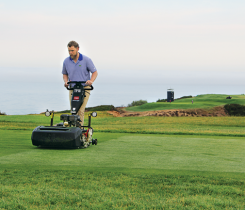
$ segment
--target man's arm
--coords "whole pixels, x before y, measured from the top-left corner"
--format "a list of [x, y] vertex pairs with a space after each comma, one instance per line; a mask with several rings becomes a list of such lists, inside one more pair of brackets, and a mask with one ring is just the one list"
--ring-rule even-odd
[[87, 85], [91, 86], [97, 77], [98, 73], [96, 70], [95, 72], [93, 72], [90, 80], [86, 81], [86, 85]]
[[65, 84], [63, 85], [66, 87], [70, 86], [67, 84], [68, 80], [68, 75], [64, 74], [63, 75], [63, 79]]

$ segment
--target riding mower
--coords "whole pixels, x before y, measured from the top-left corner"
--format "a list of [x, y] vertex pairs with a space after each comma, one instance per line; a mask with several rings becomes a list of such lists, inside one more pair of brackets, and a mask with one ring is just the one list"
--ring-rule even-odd
[[[75, 81], [71, 81], [67, 84], [69, 84], [68, 90], [73, 90], [71, 101], [71, 115], [65, 114], [60, 115], [60, 119], [64, 122], [54, 125], [53, 127], [54, 111], [46, 111], [44, 115], [48, 117], [51, 116], [50, 126], [39, 126], [34, 129], [31, 137], [33, 146], [45, 147], [62, 148], [86, 148], [91, 145], [97, 145], [97, 139], [92, 138], [93, 133], [93, 129], [91, 126], [91, 117], [96, 117], [98, 113], [94, 112], [88, 114], [88, 126], [81, 126], [80, 122], [82, 122], [79, 115], [77, 113], [82, 105], [84, 100], [86, 90], [93, 90], [93, 85], [86, 89], [82, 84], [86, 82]], [[75, 83], [72, 85], [70, 84]]]

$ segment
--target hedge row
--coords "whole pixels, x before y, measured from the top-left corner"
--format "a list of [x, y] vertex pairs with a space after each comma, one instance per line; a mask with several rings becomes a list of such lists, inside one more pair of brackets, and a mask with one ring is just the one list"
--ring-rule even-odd
[[245, 116], [245, 107], [244, 105], [236, 104], [226, 104], [224, 107], [226, 111], [227, 111], [229, 115], [234, 116]]

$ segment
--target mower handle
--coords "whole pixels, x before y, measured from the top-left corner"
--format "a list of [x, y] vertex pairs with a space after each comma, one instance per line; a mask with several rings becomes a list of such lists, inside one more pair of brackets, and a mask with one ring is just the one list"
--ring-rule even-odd
[[[81, 84], [81, 83], [84, 84], [87, 82], [85, 81], [70, 81], [66, 83], [69, 84], [73, 83], [78, 84], [78, 83]], [[94, 89], [92, 85], [91, 85], [89, 89], [88, 88], [84, 88], [84, 90], [93, 90]], [[72, 90], [75, 88], [71, 88], [67, 87], [67, 90]]]

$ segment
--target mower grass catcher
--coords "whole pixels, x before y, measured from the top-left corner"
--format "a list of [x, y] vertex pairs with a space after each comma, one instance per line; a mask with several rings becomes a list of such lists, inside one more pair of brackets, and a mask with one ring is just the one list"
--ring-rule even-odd
[[71, 101], [71, 115], [65, 114], [60, 115], [60, 120], [64, 121], [54, 126], [53, 125], [54, 111], [46, 111], [45, 113], [46, 117], [51, 115], [51, 121], [50, 126], [39, 126], [34, 129], [31, 137], [33, 146], [47, 147], [60, 148], [86, 148], [90, 145], [97, 145], [97, 139], [92, 138], [93, 133], [93, 129], [91, 126], [91, 116], [96, 117], [98, 113], [94, 112], [88, 114], [88, 126], [80, 126], [81, 119], [80, 121], [80, 116], [76, 115], [78, 111], [82, 105], [84, 100], [86, 90], [93, 90], [93, 85], [88, 89], [81, 84], [86, 82], [75, 82], [68, 82], [68, 84], [74, 83], [75, 85], [66, 89], [73, 90], [73, 93]]

